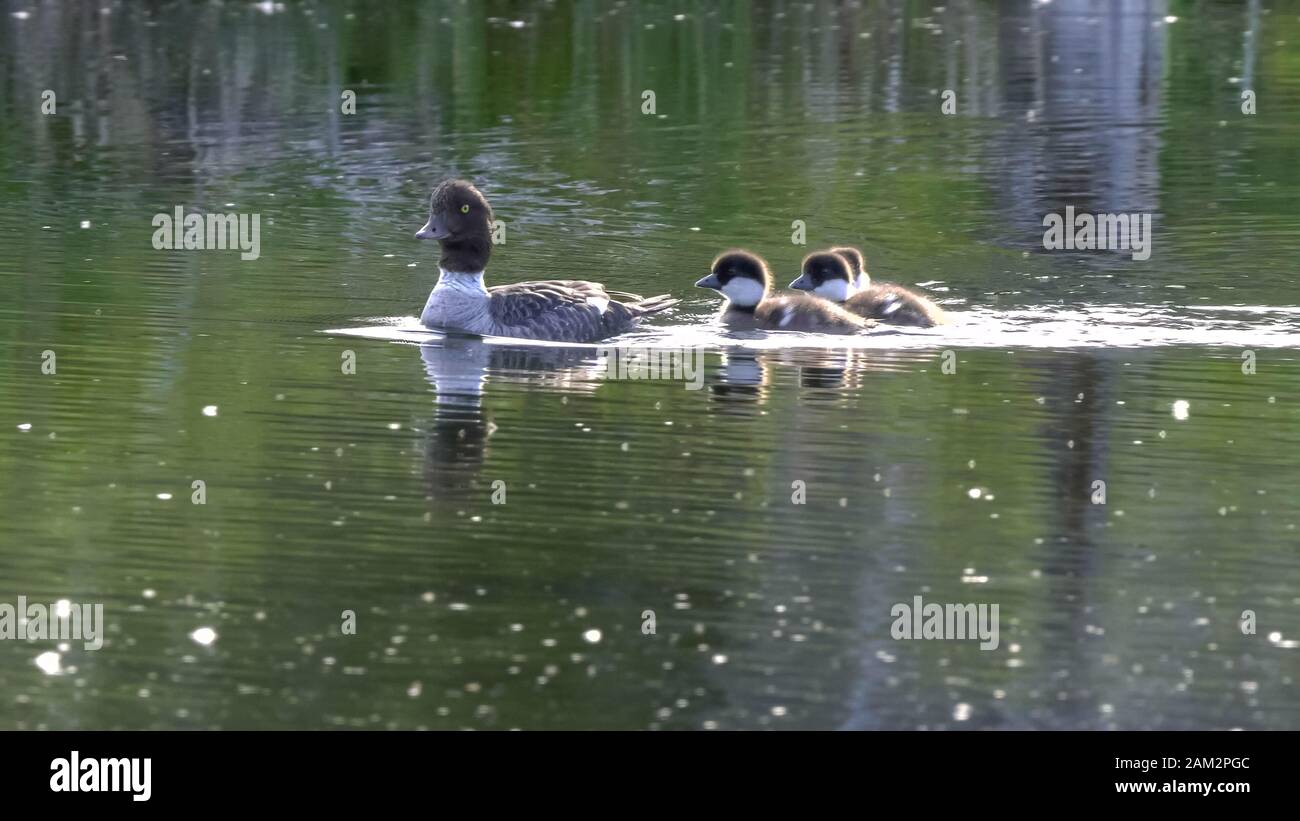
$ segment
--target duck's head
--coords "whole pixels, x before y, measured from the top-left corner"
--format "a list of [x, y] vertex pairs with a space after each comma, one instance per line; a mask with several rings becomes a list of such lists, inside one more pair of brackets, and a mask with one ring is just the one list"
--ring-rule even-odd
[[492, 210], [483, 194], [472, 184], [464, 180], [447, 180], [436, 187], [431, 196], [429, 220], [415, 235], [418, 239], [432, 239], [440, 241], [455, 240], [475, 235], [489, 235], [492, 218]]
[[770, 288], [772, 279], [770, 271], [764, 260], [756, 254], [742, 250], [725, 251], [712, 262], [710, 274], [697, 281], [695, 286], [720, 291], [733, 306], [740, 308], [753, 308], [762, 300]]
[[842, 254], [831, 252], [815, 252], [804, 258], [801, 268], [801, 275], [789, 284], [791, 288], [808, 291], [832, 302], [844, 302], [854, 291], [854, 279], [850, 263]]
[[870, 286], [870, 278], [865, 267], [865, 259], [861, 251], [855, 247], [849, 246], [841, 246], [830, 249], [832, 253], [838, 253], [848, 261], [853, 275], [856, 288], [860, 290], [865, 289]]
[[481, 272], [485, 267], [490, 252], [493, 215], [491, 208], [483, 194], [470, 182], [458, 179], [445, 181], [438, 185], [432, 193], [428, 221], [415, 235], [418, 239], [436, 239], [442, 246], [441, 268], [446, 271], [467, 272]]

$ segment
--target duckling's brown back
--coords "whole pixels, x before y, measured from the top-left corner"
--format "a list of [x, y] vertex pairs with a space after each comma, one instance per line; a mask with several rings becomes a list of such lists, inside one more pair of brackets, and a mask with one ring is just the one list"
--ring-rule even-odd
[[874, 323], [854, 315], [831, 302], [807, 295], [782, 295], [766, 299], [755, 309], [755, 320], [760, 327], [769, 330], [781, 330], [811, 333], [853, 334], [870, 328]]
[[855, 315], [891, 324], [927, 327], [949, 323], [947, 315], [940, 307], [925, 297], [893, 283], [873, 282], [868, 288], [853, 295], [844, 303], [844, 307]]

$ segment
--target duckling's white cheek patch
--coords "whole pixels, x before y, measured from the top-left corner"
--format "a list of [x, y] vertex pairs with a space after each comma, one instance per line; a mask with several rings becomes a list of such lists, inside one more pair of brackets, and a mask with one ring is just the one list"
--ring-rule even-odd
[[824, 282], [815, 289], [815, 293], [822, 298], [835, 302], [843, 302], [850, 296], [849, 283], [847, 280], [839, 279], [832, 279]]
[[762, 284], [746, 277], [734, 277], [721, 287], [722, 292], [732, 303], [743, 306], [756, 305], [763, 299], [764, 289]]

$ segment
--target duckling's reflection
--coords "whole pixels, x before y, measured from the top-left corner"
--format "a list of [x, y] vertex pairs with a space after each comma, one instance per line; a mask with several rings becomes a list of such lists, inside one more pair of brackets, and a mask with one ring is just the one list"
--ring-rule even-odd
[[544, 386], [564, 391], [589, 392], [597, 389], [599, 372], [595, 351], [589, 348], [513, 346], [487, 343], [476, 337], [450, 336], [420, 346], [420, 353], [427, 377], [436, 395], [434, 417], [426, 432], [424, 476], [429, 493], [434, 496], [475, 487], [496, 426], [484, 413], [483, 396], [489, 378], [494, 382], [517, 382]]
[[715, 381], [710, 381], [709, 388], [717, 409], [734, 410], [747, 406], [763, 406], [767, 401], [774, 368], [796, 368], [798, 383], [802, 388], [842, 390], [855, 390], [864, 387], [866, 373], [873, 371], [899, 371], [916, 367], [928, 354], [908, 351], [866, 350], [851, 348], [789, 348], [762, 350], [735, 347], [724, 350]]
[[838, 388], [851, 387], [861, 384], [855, 373], [851, 384], [846, 384], [854, 352], [848, 349], [829, 349], [821, 350], [810, 349], [792, 352], [791, 361], [798, 366], [800, 386], [806, 388]]
[[709, 385], [710, 397], [720, 404], [716, 406], [723, 411], [730, 412], [752, 406], [761, 406], [766, 402], [769, 377], [766, 353], [742, 348], [734, 348], [723, 351], [716, 381], [711, 381]]

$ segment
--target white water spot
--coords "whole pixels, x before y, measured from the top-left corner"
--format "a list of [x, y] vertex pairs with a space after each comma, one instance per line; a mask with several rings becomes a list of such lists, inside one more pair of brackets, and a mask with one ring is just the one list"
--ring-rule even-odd
[[712, 658], [712, 662], [717, 665], [727, 664], [729, 658], [724, 654], [715, 654]]
[[56, 617], [63, 619], [68, 618], [71, 614], [72, 610], [72, 606], [70, 601], [66, 599], [61, 599], [56, 602], [54, 607]]
[[91, 221], [87, 220], [82, 220], [80, 223], [80, 229], [88, 229], [92, 227]]
[[202, 627], [197, 629], [190, 634], [190, 638], [197, 643], [204, 646], [209, 646], [214, 643], [218, 635], [212, 628], [206, 627]]
[[599, 643], [602, 638], [602, 632], [598, 629], [593, 628], [588, 630], [583, 633], [583, 639], [589, 643], [594, 644]]
[[979, 488], [972, 488], [967, 491], [968, 496], [973, 499], [979, 499], [982, 494], [982, 490]]
[[173, 498], [172, 494], [164, 492], [156, 494], [157, 498], [165, 501], [170, 500]]
[[953, 718], [956, 721], [964, 721], [969, 720], [972, 710], [971, 705], [964, 703], [959, 703], [954, 707]]
[[47, 651], [37, 656], [34, 663], [47, 675], [57, 675], [61, 673], [61, 657], [59, 653], [51, 651]]
[[153, 599], [156, 595], [156, 591], [152, 589], [143, 589], [142, 594], [143, 598], [148, 599]]
[[32, 428], [32, 423], [23, 423], [17, 425], [17, 430], [24, 432], [29, 432]]
[[787, 715], [787, 708], [783, 706], [773, 706], [770, 711], [773, 716], [780, 717]]
[[202, 408], [203, 415], [209, 417], [216, 417], [218, 414], [218, 406], [214, 405], [208, 405]]
[[1185, 400], [1176, 400], [1172, 406], [1172, 413], [1174, 418], [1181, 421], [1188, 419], [1190, 404]]

